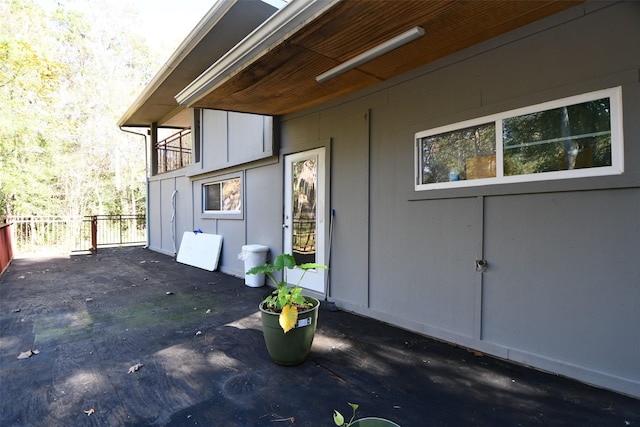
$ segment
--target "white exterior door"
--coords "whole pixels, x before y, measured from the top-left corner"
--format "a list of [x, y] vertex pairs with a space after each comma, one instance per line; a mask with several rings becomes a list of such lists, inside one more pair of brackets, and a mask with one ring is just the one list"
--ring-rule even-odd
[[[320, 148], [312, 150], [285, 156], [284, 205], [284, 251], [294, 256], [297, 264], [306, 263], [315, 263], [326, 264], [325, 257], [325, 244], [324, 240], [326, 223], [325, 204], [326, 178], [325, 169], [325, 148]], [[327, 271], [323, 269], [314, 269], [307, 272], [300, 286], [306, 289], [324, 293], [325, 281]], [[296, 284], [302, 275], [302, 271], [297, 269], [288, 271], [287, 281], [291, 284]]]

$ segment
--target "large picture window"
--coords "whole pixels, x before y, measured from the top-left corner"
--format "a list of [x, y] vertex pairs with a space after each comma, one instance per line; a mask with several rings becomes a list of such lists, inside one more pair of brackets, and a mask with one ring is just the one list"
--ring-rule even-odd
[[613, 88], [515, 110], [417, 133], [415, 137], [416, 190], [423, 190], [495, 183], [518, 182], [618, 174], [623, 172], [621, 88]]
[[237, 214], [241, 213], [242, 203], [242, 187], [240, 177], [237, 177], [203, 184], [203, 212], [206, 214]]

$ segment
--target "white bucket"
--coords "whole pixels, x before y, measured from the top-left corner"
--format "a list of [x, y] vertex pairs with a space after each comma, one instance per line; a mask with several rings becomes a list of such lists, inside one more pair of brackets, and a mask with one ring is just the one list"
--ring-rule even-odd
[[[242, 246], [242, 251], [238, 256], [239, 259], [244, 261], [244, 269], [245, 273], [252, 268], [265, 264], [269, 248], [267, 246], [256, 244], [249, 245]], [[245, 274], [245, 284], [250, 287], [260, 287], [264, 285], [265, 281], [265, 274], [257, 274], [253, 275]]]

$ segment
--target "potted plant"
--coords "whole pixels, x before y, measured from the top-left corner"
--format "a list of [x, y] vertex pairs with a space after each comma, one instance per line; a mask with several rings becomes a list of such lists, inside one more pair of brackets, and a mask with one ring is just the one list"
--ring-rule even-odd
[[[303, 362], [309, 354], [316, 328], [319, 304], [316, 298], [302, 295], [302, 289], [299, 285], [307, 271], [312, 269], [327, 268], [325, 265], [313, 263], [296, 264], [295, 258], [289, 254], [281, 254], [274, 259], [273, 264], [266, 264], [249, 269], [245, 274], [264, 274], [275, 286], [275, 290], [262, 301], [259, 306], [262, 320], [264, 337], [270, 356], [275, 363], [283, 365], [295, 365]], [[295, 268], [302, 269], [303, 273], [295, 286], [291, 287], [287, 282], [287, 270]], [[276, 272], [282, 272], [282, 280], [278, 281], [274, 274]]]
[[349, 403], [349, 405], [352, 409], [352, 416], [350, 420], [346, 423], [344, 417], [339, 411], [335, 410], [334, 411], [333, 419], [335, 424], [340, 427], [400, 427], [399, 425], [391, 421], [385, 419], [374, 417], [368, 417], [359, 419], [354, 421], [357, 409], [360, 408], [358, 404]]

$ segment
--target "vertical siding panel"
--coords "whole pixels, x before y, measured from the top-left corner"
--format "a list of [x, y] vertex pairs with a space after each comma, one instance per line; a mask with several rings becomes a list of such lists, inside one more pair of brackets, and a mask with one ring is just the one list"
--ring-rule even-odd
[[331, 208], [335, 209], [330, 276], [331, 296], [358, 306], [368, 307], [369, 267], [369, 113], [366, 109], [343, 115], [338, 119], [326, 117], [321, 123], [323, 136], [330, 137], [332, 142], [330, 163], [331, 169]]
[[640, 223], [637, 216], [640, 211], [640, 190], [636, 189], [494, 197], [487, 198], [486, 233], [486, 253], [491, 262], [485, 285], [484, 340], [511, 348], [521, 354], [520, 358], [541, 355], [551, 363], [564, 363], [580, 367], [596, 367], [619, 377], [640, 380], [638, 366], [640, 284], [638, 269], [640, 262]]

